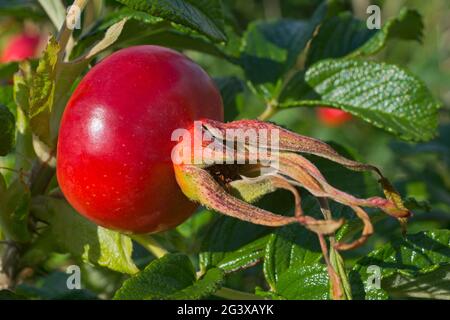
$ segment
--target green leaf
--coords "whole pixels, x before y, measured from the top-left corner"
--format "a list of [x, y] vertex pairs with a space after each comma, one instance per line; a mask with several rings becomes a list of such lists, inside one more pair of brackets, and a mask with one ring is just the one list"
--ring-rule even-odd
[[4, 156], [8, 154], [12, 150], [14, 146], [15, 134], [15, 119], [13, 115], [6, 106], [0, 104], [0, 156]]
[[[99, 26], [95, 28], [94, 32], [97, 33], [102, 31], [106, 31], [109, 27], [120, 21], [124, 19], [130, 20], [134, 20], [143, 22], [147, 24], [155, 24], [163, 21], [163, 19], [159, 17], [153, 16], [150, 14], [142, 11], [134, 10], [128, 7], [121, 7], [120, 9], [113, 12], [109, 14], [100, 21]], [[92, 33], [92, 31], [89, 32]]]
[[426, 274], [411, 278], [400, 274], [385, 280], [384, 285], [389, 293], [390, 297], [394, 299], [439, 299], [450, 300], [450, 265], [446, 265]]
[[17, 71], [18, 67], [18, 66], [17, 62], [11, 62], [9, 63], [5, 63], [0, 65], [0, 79], [10, 80], [13, 76], [16, 71]]
[[13, 86], [1, 86], [0, 89], [0, 104], [1, 104], [7, 107], [11, 113], [15, 116], [16, 114], [16, 107], [17, 107], [14, 101], [14, 95]]
[[239, 113], [237, 109], [237, 105], [236, 100], [237, 95], [244, 91], [244, 85], [243, 81], [236, 77], [231, 76], [229, 77], [214, 78], [215, 83], [219, 89], [222, 97], [224, 107], [225, 117], [225, 121], [231, 121], [235, 119]]
[[163, 18], [170, 21], [183, 25], [199, 32], [215, 40], [222, 41], [227, 40], [224, 29], [224, 20], [221, 5], [218, 0], [162, 0], [116, 0], [119, 2], [131, 8], [139, 11], [143, 11], [151, 15]]
[[202, 243], [202, 251], [200, 254], [200, 264], [203, 271], [213, 267], [219, 267], [223, 269], [227, 272], [231, 272], [239, 269], [248, 267], [253, 265], [261, 260], [264, 254], [264, 249], [268, 238], [266, 236], [269, 231], [267, 228], [257, 225], [251, 224], [237, 219], [221, 216], [211, 225]]
[[264, 274], [267, 282], [272, 288], [276, 288], [279, 278], [290, 268], [300, 268], [304, 266], [315, 264], [320, 261], [322, 256], [317, 236], [313, 233], [297, 225], [293, 225], [280, 228], [271, 235], [267, 244], [264, 257]]
[[450, 264], [450, 230], [435, 230], [422, 232], [416, 234], [408, 235], [404, 238], [397, 239], [379, 249], [375, 250], [366, 257], [361, 259], [353, 269], [364, 273], [369, 265], [377, 265], [382, 268], [382, 275], [386, 277], [401, 271], [403, 274], [412, 276], [433, 270], [438, 266]]
[[201, 279], [197, 280], [195, 269], [187, 256], [180, 254], [167, 254], [161, 258], [153, 261], [142, 271], [124, 282], [122, 287], [116, 293], [114, 298], [121, 300], [131, 300], [170, 299], [199, 299], [213, 294], [222, 285], [224, 273], [220, 269], [216, 268], [210, 269], [205, 273]]
[[326, 20], [322, 23], [317, 34], [313, 39], [309, 48], [305, 65], [308, 67], [320, 60], [327, 58], [336, 58], [343, 57], [361, 46], [369, 39], [375, 35], [378, 31], [368, 29], [365, 22], [355, 18], [348, 12], [346, 12]]
[[266, 22], [260, 21], [251, 23], [244, 34], [243, 42], [243, 46], [240, 59], [247, 78], [255, 84], [274, 83], [287, 71], [293, 66], [299, 54], [304, 48], [311, 37], [316, 25], [316, 24], [304, 21], [292, 20], [285, 19], [271, 22]]
[[30, 124], [33, 132], [44, 142], [51, 147], [53, 143], [50, 133], [50, 114], [52, 110], [54, 100], [56, 81], [56, 66], [60, 49], [56, 39], [51, 37], [36, 70], [33, 74], [29, 84], [29, 97], [28, 106], [29, 104], [28, 114], [30, 118]]
[[46, 110], [51, 110], [53, 101], [55, 76], [55, 69], [60, 48], [56, 39], [52, 37], [49, 41], [41, 59], [40, 60], [36, 71], [31, 80], [29, 107], [30, 107], [29, 112], [30, 119], [34, 117], [38, 114]]
[[112, 13], [107, 16], [95, 27], [90, 32], [83, 36], [74, 49], [72, 55], [77, 56], [91, 44], [100, 38], [101, 34], [109, 27], [123, 19], [127, 19], [127, 22], [120, 36], [114, 45], [115, 48], [129, 47], [135, 45], [143, 45], [147, 44], [160, 45], [173, 48], [194, 50], [217, 56], [223, 58], [227, 58], [221, 47], [214, 43], [209, 39], [201, 34], [193, 30], [174, 23], [168, 23], [162, 19], [151, 15], [145, 12], [133, 10], [127, 7], [124, 7], [119, 10]]
[[224, 271], [218, 268], [214, 268], [208, 270], [202, 277], [202, 278], [191, 285], [181, 290], [170, 295], [170, 299], [180, 300], [193, 299], [200, 299], [208, 296], [212, 294], [218, 290], [222, 285], [224, 281]]
[[300, 70], [293, 75], [287, 82], [282, 89], [278, 100], [280, 104], [285, 104], [294, 103], [299, 100], [315, 100], [320, 99], [320, 95], [318, 95], [310, 85], [306, 83], [305, 78], [305, 70]]
[[0, 228], [6, 237], [8, 239], [22, 243], [30, 240], [31, 236], [28, 226], [28, 221], [31, 198], [30, 190], [26, 184], [20, 178], [13, 181], [9, 187], [5, 192], [0, 193]]
[[23, 18], [44, 18], [45, 15], [37, 4], [35, 0], [0, 0], [0, 16]]
[[402, 9], [398, 16], [387, 21], [381, 30], [371, 30], [367, 28], [365, 21], [354, 18], [350, 13], [345, 12], [337, 16], [332, 17], [324, 21], [320, 27], [318, 34], [312, 40], [305, 64], [308, 67], [317, 62], [323, 59], [330, 58], [337, 58], [346, 56], [350, 57], [365, 56], [372, 55], [383, 49], [390, 39], [421, 40], [423, 29], [423, 23], [420, 14], [414, 10]]
[[62, 1], [63, 0], [38, 0], [39, 3], [45, 11], [47, 15], [52, 22], [55, 27], [55, 28], [59, 29], [63, 24], [66, 16], [66, 9]]
[[278, 294], [274, 292], [270, 291], [265, 291], [261, 288], [257, 286], [255, 289], [255, 295], [270, 300], [285, 300], [287, 299]]
[[[371, 291], [366, 287], [369, 276], [374, 275], [367, 269], [371, 266], [376, 266], [380, 268], [381, 282], [381, 288], [389, 294], [390, 290], [394, 290], [396, 295], [400, 294], [393, 277], [400, 275], [409, 279], [409, 281], [415, 281], [428, 273], [437, 271], [442, 267], [448, 267], [450, 264], [450, 230], [435, 230], [409, 235], [405, 238], [397, 239], [372, 252], [365, 257], [357, 261], [350, 275], [353, 294], [358, 298], [362, 298]], [[444, 281], [443, 277], [440, 281]]]
[[38, 277], [33, 284], [25, 283], [20, 284], [16, 289], [16, 293], [23, 297], [48, 300], [92, 300], [96, 298], [95, 294], [85, 289], [77, 290], [72, 290], [67, 287], [67, 281], [70, 274], [58, 271], [56, 271], [42, 277]]
[[52, 234], [57, 248], [61, 251], [70, 253], [76, 258], [80, 260], [102, 266], [122, 273], [135, 274], [138, 270], [132, 259], [132, 254], [133, 246], [130, 238], [119, 233], [97, 226], [86, 219], [76, 212], [68, 203], [63, 200], [50, 199], [49, 203], [51, 210], [51, 214], [47, 219], [50, 226], [49, 232]]
[[436, 132], [438, 111], [440, 104], [434, 99], [429, 91], [419, 79], [397, 66], [388, 64], [355, 60], [325, 60], [314, 65], [306, 72], [306, 82], [316, 90], [321, 96], [321, 100], [303, 100], [282, 104], [281, 107], [290, 107], [312, 105], [325, 105], [335, 107], [351, 113], [378, 127], [390, 132], [406, 140], [420, 141], [432, 139]]
[[216, 265], [220, 268], [226, 272], [232, 272], [237, 271], [244, 268], [250, 267], [260, 262], [264, 255], [264, 251], [268, 238], [267, 236], [258, 239], [245, 245], [234, 251], [228, 252]]
[[183, 30], [176, 25], [171, 28], [162, 28], [154, 32], [145, 32], [140, 35], [136, 34], [137, 37], [131, 37], [127, 38], [124, 34], [124, 41], [119, 43], [120, 47], [125, 47], [135, 45], [148, 44], [165, 46], [181, 50], [192, 50], [209, 54], [224, 59], [229, 59], [219, 46], [213, 43], [208, 39], [193, 31]]
[[423, 34], [423, 29], [424, 27], [421, 15], [415, 10], [403, 8], [397, 17], [391, 19], [368, 41], [360, 48], [351, 54], [350, 57], [365, 56], [372, 55], [382, 50], [390, 39], [400, 39], [421, 41]]
[[85, 34], [81, 35], [71, 53], [71, 57], [74, 58], [80, 56], [88, 47], [93, 45], [97, 41], [101, 39], [104, 33], [108, 28], [125, 19], [128, 20], [123, 29], [123, 31], [116, 44], [126, 41], [128, 39], [135, 37], [141, 38], [143, 34], [149, 33], [149, 26], [160, 24], [163, 20], [163, 19], [149, 15], [148, 13], [131, 9], [127, 7], [123, 7], [108, 14], [99, 21]]
[[312, 265], [307, 265], [299, 267], [296, 266], [288, 269], [279, 278], [277, 283], [275, 292], [287, 299], [294, 300], [325, 300], [329, 298], [329, 286], [328, 275], [326, 266], [319, 264]]
[[19, 64], [19, 71], [14, 74], [13, 97], [17, 107], [21, 109], [24, 113], [28, 113], [29, 107], [29, 95], [31, 78], [32, 74], [31, 69], [31, 65], [28, 61], [24, 61]]
[[334, 3], [325, 0], [315, 11], [311, 18], [306, 21], [283, 19], [275, 21], [257, 21], [249, 24], [242, 40], [239, 62], [243, 68], [247, 77], [257, 88], [250, 88], [256, 91], [262, 91], [257, 93], [265, 98], [267, 101], [277, 97], [281, 83], [280, 78], [296, 64], [299, 54], [303, 51], [314, 32], [323, 19], [329, 14], [332, 14], [337, 8]]

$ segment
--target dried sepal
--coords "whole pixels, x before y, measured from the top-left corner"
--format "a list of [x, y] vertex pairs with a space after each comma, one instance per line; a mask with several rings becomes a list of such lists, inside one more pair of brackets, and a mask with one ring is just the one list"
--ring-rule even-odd
[[[279, 138], [278, 150], [311, 154], [328, 159], [356, 171], [374, 171], [381, 177], [383, 177], [380, 170], [374, 166], [357, 162], [346, 158], [337, 153], [331, 146], [317, 139], [301, 135], [275, 125], [269, 122], [264, 122], [256, 120], [240, 120], [227, 123], [223, 123], [212, 120], [206, 120], [202, 123], [208, 130], [212, 134], [218, 139], [226, 140], [227, 136], [226, 132], [231, 129], [236, 130], [245, 128], [247, 130], [255, 130], [256, 133], [275, 130]], [[270, 133], [267, 137], [267, 147], [273, 147]], [[259, 146], [263, 139], [258, 139]]]
[[[242, 120], [226, 123], [210, 120], [202, 120], [200, 124], [196, 124], [190, 131], [196, 140], [200, 137], [201, 143], [189, 140], [180, 142], [174, 150], [180, 154], [187, 155], [182, 163], [175, 164], [175, 168], [177, 180], [184, 193], [192, 200], [197, 201], [210, 208], [230, 216], [254, 223], [269, 226], [280, 226], [297, 222], [319, 235], [332, 234], [344, 223], [343, 219], [333, 220], [327, 204], [328, 199], [351, 207], [363, 223], [363, 230], [359, 238], [350, 243], [332, 243], [335, 248], [341, 250], [348, 250], [363, 244], [373, 232], [373, 227], [367, 214], [361, 207], [377, 208], [403, 222], [410, 216], [410, 211], [404, 206], [400, 196], [377, 167], [348, 159], [340, 155], [330, 146], [320, 140], [300, 135], [270, 123], [254, 120]], [[351, 170], [362, 171], [371, 171], [377, 174], [386, 197], [359, 198], [338, 189], [329, 184], [318, 168], [301, 154], [310, 154], [328, 159]], [[288, 217], [272, 213], [250, 204], [267, 194], [279, 189], [285, 189], [293, 194], [295, 202], [295, 217]], [[309, 193], [318, 198], [325, 216], [325, 220], [318, 220], [303, 213], [298, 187], [306, 189]]]
[[372, 197], [368, 199], [360, 199], [331, 186], [317, 168], [308, 160], [302, 156], [297, 154], [284, 152], [280, 154], [280, 173], [285, 174], [293, 179], [301, 186], [305, 188], [315, 196], [328, 198], [348, 206], [352, 206], [375, 207], [380, 209], [386, 213], [397, 218], [409, 217], [410, 213], [409, 210], [404, 207], [398, 207], [396, 203], [388, 199], [384, 199], [379, 197]]
[[278, 215], [272, 213], [268, 211], [249, 204], [231, 195], [217, 182], [213, 178], [207, 171], [192, 165], [175, 166], [176, 179], [184, 192], [191, 200], [197, 201], [209, 208], [235, 218], [257, 224], [274, 227], [281, 226], [297, 222], [297, 218]]

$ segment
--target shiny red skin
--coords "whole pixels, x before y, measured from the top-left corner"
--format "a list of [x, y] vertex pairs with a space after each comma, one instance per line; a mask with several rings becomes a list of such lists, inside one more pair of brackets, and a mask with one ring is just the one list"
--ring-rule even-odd
[[317, 115], [320, 121], [324, 124], [328, 126], [334, 127], [338, 127], [344, 124], [352, 119], [352, 115], [344, 111], [337, 109], [325, 107], [319, 107], [317, 110]]
[[136, 46], [117, 51], [92, 68], [79, 84], [68, 103], [61, 122], [57, 153], [57, 175], [60, 187], [70, 204], [80, 213], [101, 226], [129, 233], [151, 233], [163, 231], [178, 225], [193, 213], [197, 205], [186, 198], [176, 182], [171, 159], [171, 152], [175, 142], [171, 140], [172, 132], [178, 128], [189, 128], [194, 121], [207, 118], [223, 121], [223, 108], [220, 94], [209, 76], [196, 64], [178, 52], [158, 46]]
[[23, 33], [14, 37], [10, 39], [5, 48], [1, 57], [0, 58], [0, 62], [7, 63], [7, 62], [20, 61], [36, 56], [41, 40], [39, 36], [40, 35], [36, 35]]

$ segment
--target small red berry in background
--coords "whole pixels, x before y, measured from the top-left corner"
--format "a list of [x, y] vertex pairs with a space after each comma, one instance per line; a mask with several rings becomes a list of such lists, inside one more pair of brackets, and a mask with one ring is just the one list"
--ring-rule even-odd
[[319, 107], [317, 110], [317, 115], [319, 120], [324, 124], [331, 127], [338, 127], [346, 123], [352, 119], [352, 115], [344, 111], [337, 109], [325, 107]]
[[37, 56], [38, 55], [41, 42], [41, 37], [37, 34], [23, 33], [12, 37], [7, 44], [0, 58], [0, 62], [5, 63], [9, 62], [20, 61]]
[[189, 129], [195, 120], [208, 119], [223, 121], [223, 109], [221, 95], [208, 75], [195, 63], [176, 51], [157, 46], [136, 46], [117, 51], [92, 68], [79, 84], [68, 103], [63, 116], [60, 128], [57, 155], [57, 175], [60, 187], [69, 202], [77, 211], [98, 224], [108, 228], [130, 233], [142, 233], [163, 231], [178, 225], [190, 216], [198, 206], [184, 195], [176, 181], [171, 157], [172, 149], [178, 141], [172, 141], [172, 133], [177, 129]]

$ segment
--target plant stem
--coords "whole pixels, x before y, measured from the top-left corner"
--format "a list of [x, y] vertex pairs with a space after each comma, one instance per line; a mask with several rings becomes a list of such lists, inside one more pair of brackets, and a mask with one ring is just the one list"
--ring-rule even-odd
[[215, 292], [214, 295], [221, 298], [232, 300], [264, 300], [264, 298], [257, 296], [253, 294], [236, 290], [224, 287], [222, 287], [222, 288]]
[[258, 120], [265, 121], [269, 119], [274, 115], [276, 114], [278, 110], [276, 101], [269, 101], [266, 106], [266, 108], [262, 114], [258, 117]]
[[352, 297], [351, 288], [347, 274], [345, 268], [344, 260], [337, 250], [331, 246], [330, 251], [330, 257], [331, 263], [333, 267], [336, 271], [340, 280], [341, 284], [341, 288], [343, 289], [343, 296], [342, 298], [346, 300], [352, 300]]
[[[343, 259], [338, 252], [334, 247], [335, 242], [335, 238], [334, 234], [329, 236], [330, 242], [329, 259], [327, 256], [326, 261], [330, 263], [332, 268], [336, 274], [338, 278], [339, 291], [341, 292], [341, 297], [332, 297], [347, 300], [352, 300], [351, 289], [345, 268], [344, 260]], [[332, 214], [328, 202], [325, 198], [318, 198], [324, 218], [328, 220], [332, 219]]]
[[152, 236], [148, 235], [133, 235], [130, 237], [141, 245], [158, 259], [169, 253], [163, 246], [156, 241], [155, 240]]
[[69, 14], [77, 14], [77, 13], [81, 14], [81, 13], [87, 4], [89, 0], [75, 0], [73, 3], [72, 7], [76, 7], [79, 9], [78, 10], [71, 12], [68, 13], [61, 28], [57, 37], [57, 40], [60, 46], [61, 50], [59, 53], [58, 59], [59, 61], [63, 61], [65, 55], [69, 53], [66, 52], [67, 43], [68, 44], [71, 38], [73, 30], [73, 28], [69, 28], [68, 24], [67, 26], [68, 18]]

